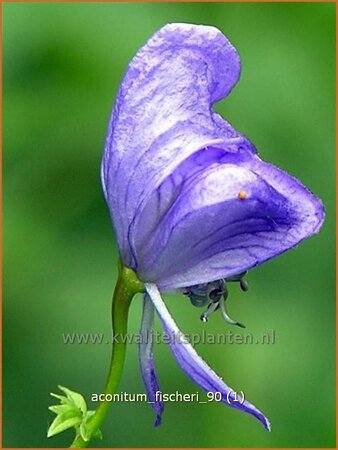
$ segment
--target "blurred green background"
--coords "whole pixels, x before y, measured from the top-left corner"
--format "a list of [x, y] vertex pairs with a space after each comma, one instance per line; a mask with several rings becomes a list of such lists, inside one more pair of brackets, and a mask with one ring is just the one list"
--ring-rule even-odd
[[[247, 324], [247, 330], [257, 337], [270, 330], [275, 329], [276, 340], [274, 345], [197, 345], [198, 351], [234, 389], [240, 390], [270, 417], [273, 432], [267, 433], [253, 418], [219, 404], [167, 403], [162, 427], [153, 429], [153, 412], [147, 404], [120, 403], [113, 405], [103, 427], [104, 440], [92, 444], [105, 447], [335, 447], [335, 322], [334, 279], [335, 77], [335, 5], [322, 3], [195, 3], [61, 3], [5, 3], [3, 7], [3, 148], [4, 178], [3, 201], [4, 250], [3, 393], [3, 446], [8, 447], [68, 447], [73, 435], [72, 430], [48, 440], [45, 433], [54, 416], [46, 408], [52, 401], [48, 394], [60, 383], [84, 394], [87, 398], [103, 390], [110, 353], [110, 345], [65, 345], [62, 341], [62, 332], [110, 332], [110, 298], [116, 278], [116, 244], [100, 186], [99, 169], [107, 123], [118, 85], [128, 62], [140, 46], [159, 28], [167, 22], [189, 22], [215, 25], [223, 31], [237, 48], [242, 58], [242, 79], [229, 97], [215, 108], [256, 144], [262, 157], [295, 175], [325, 202], [327, 217], [321, 233], [290, 252], [252, 271], [247, 277], [252, 289], [243, 296], [236, 285], [232, 288], [229, 306], [232, 315]], [[196, 392], [196, 388], [177, 367], [168, 348], [162, 343], [154, 351], [163, 392]], [[167, 296], [168, 305], [184, 332], [201, 332], [200, 310], [193, 308], [184, 297]], [[132, 393], [144, 392], [139, 372], [136, 345], [130, 345], [120, 390]], [[133, 304], [130, 317], [130, 331], [138, 332], [142, 303], [138, 297]], [[229, 327], [216, 314], [205, 327], [208, 332], [222, 333]]]

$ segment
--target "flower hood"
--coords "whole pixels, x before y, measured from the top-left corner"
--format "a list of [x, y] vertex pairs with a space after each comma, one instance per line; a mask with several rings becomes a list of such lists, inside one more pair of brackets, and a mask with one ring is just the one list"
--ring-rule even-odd
[[115, 228], [122, 261], [127, 266], [135, 270], [142, 281], [157, 283], [162, 291], [224, 278], [243, 272], [293, 247], [319, 230], [323, 217], [323, 204], [296, 179], [270, 164], [261, 161], [252, 143], [212, 110], [212, 105], [229, 94], [240, 77], [240, 59], [236, 50], [219, 30], [213, 27], [184, 24], [169, 24], [160, 29], [137, 53], [129, 65], [119, 90], [109, 125], [102, 165], [102, 179], [105, 195]]

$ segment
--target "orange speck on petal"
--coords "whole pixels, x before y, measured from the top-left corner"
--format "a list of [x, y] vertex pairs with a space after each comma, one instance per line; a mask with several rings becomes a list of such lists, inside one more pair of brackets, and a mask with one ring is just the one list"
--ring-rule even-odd
[[245, 191], [241, 190], [240, 192], [239, 190], [238, 197], [240, 200], [245, 200], [247, 197], [247, 193]]

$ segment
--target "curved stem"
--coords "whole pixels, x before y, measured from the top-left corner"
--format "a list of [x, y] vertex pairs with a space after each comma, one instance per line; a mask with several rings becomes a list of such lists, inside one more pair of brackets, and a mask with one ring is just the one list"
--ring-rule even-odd
[[[143, 285], [138, 279], [135, 273], [130, 269], [123, 267], [119, 263], [119, 275], [113, 296], [112, 305], [112, 326], [115, 342], [112, 349], [111, 362], [105, 388], [104, 394], [111, 394], [115, 393], [120, 381], [124, 364], [126, 351], [126, 339], [124, 338], [127, 333], [128, 314], [131, 301], [135, 294], [144, 291]], [[90, 438], [88, 441], [84, 441], [80, 435], [77, 435], [70, 447], [73, 448], [84, 448], [88, 446], [91, 439], [102, 423], [112, 402], [102, 401], [97, 408], [88, 425], [88, 431]]]

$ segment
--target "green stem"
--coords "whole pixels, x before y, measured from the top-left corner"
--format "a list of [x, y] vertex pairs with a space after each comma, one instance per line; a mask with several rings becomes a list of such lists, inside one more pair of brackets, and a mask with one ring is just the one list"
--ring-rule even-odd
[[[123, 267], [119, 263], [119, 277], [114, 292], [112, 303], [112, 327], [114, 335], [117, 337], [112, 349], [111, 362], [105, 388], [104, 394], [111, 394], [115, 393], [120, 381], [124, 364], [126, 351], [126, 340], [122, 338], [127, 334], [127, 330], [128, 314], [131, 301], [135, 294], [144, 291], [143, 285], [138, 279], [135, 273], [130, 269]], [[97, 408], [88, 425], [88, 431], [90, 438], [88, 441], [84, 441], [80, 435], [77, 435], [70, 448], [84, 448], [88, 446], [91, 438], [100, 427], [108, 411], [111, 402], [102, 401]]]

